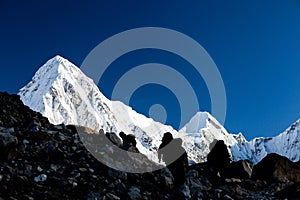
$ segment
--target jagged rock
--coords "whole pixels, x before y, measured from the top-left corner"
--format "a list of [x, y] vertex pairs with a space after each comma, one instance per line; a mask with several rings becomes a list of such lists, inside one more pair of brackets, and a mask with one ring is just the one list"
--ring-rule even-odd
[[275, 194], [276, 197], [284, 199], [285, 198], [291, 199], [295, 199], [295, 200], [300, 198], [300, 182], [299, 182], [297, 183], [296, 183], [287, 187], [280, 191]]
[[0, 161], [3, 160], [5, 161], [6, 160], [13, 158], [15, 156], [14, 153], [14, 146], [17, 145], [18, 141], [17, 137], [14, 136], [9, 133], [1, 133], [0, 131], [0, 150], [1, 154], [0, 155]]
[[90, 193], [86, 195], [85, 199], [90, 200], [97, 200], [104, 199], [102, 195], [98, 192], [90, 192]]
[[61, 125], [54, 125], [53, 128], [60, 131], [65, 130], [65, 125], [63, 124], [59, 124]]
[[298, 182], [300, 181], [300, 166], [286, 158], [277, 154], [268, 154], [263, 160], [253, 167], [252, 178], [256, 180], [257, 179], [265, 180], [269, 182], [274, 182], [278, 181], [287, 182], [289, 181]]
[[183, 184], [180, 189], [181, 193], [183, 194], [186, 199], [191, 199], [191, 196], [189, 187], [185, 184]]
[[169, 189], [172, 189], [174, 186], [174, 179], [171, 173], [167, 168], [163, 168], [161, 171], [161, 173], [160, 173], [163, 180], [162, 182], [163, 182], [165, 186]]
[[131, 186], [133, 187], [130, 187], [128, 193], [128, 197], [132, 200], [137, 200], [141, 199], [141, 193], [139, 188], [135, 186]]
[[109, 200], [120, 200], [120, 197], [117, 196], [111, 193], [107, 193], [106, 196]]
[[8, 147], [8, 146], [15, 145], [19, 142], [18, 141], [17, 138], [9, 133], [1, 133], [0, 131], [0, 149], [4, 149]]
[[0, 132], [6, 133], [10, 133], [10, 134], [15, 132], [15, 129], [13, 127], [9, 128], [0, 127]]
[[240, 179], [235, 178], [231, 178], [229, 179], [225, 179], [225, 182], [228, 183], [240, 183], [243, 181]]
[[198, 171], [196, 170], [190, 169], [192, 170], [190, 170], [186, 173], [186, 177], [198, 177]]
[[225, 169], [224, 176], [224, 177], [231, 178], [248, 179], [250, 178], [252, 174], [253, 164], [248, 161], [244, 160], [240, 160], [240, 161], [230, 163]]
[[40, 175], [35, 177], [34, 180], [36, 182], [43, 182], [47, 180], [47, 175], [46, 174], [42, 174]]
[[125, 184], [121, 182], [119, 182], [115, 185], [114, 189], [118, 192], [122, 194], [124, 194], [125, 193], [127, 189]]
[[109, 133], [107, 133], [105, 134], [108, 139], [114, 144], [118, 146], [120, 146], [122, 143], [121, 139], [115, 134], [117, 133], [111, 132]]
[[226, 200], [235, 200], [233, 198], [228, 195], [224, 195], [223, 199]]

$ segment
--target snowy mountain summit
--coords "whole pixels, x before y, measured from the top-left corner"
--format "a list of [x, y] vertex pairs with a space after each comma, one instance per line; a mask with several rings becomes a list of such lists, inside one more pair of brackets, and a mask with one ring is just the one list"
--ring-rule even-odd
[[185, 149], [189, 152], [189, 154], [194, 156], [192, 159], [198, 162], [205, 160], [207, 155], [216, 142], [216, 140], [223, 140], [225, 144], [229, 147], [241, 142], [245, 142], [246, 140], [242, 134], [229, 134], [225, 128], [211, 115], [207, 112], [197, 112], [183, 128], [179, 130], [179, 131], [184, 138], [185, 143], [184, 144]]
[[259, 138], [255, 138], [248, 142], [240, 143], [231, 147], [231, 151], [233, 155], [234, 160], [239, 160], [243, 159], [246, 160], [246, 159], [251, 161], [255, 164], [262, 160], [267, 154], [274, 153], [284, 156], [295, 162], [299, 161], [300, 157], [300, 119], [299, 119], [282, 133], [274, 137], [266, 138], [261, 137]]
[[108, 100], [100, 91], [95, 83], [83, 73], [80, 69], [70, 62], [60, 56], [56, 56], [44, 64], [35, 74], [31, 81], [24, 87], [20, 90], [19, 94], [23, 103], [32, 109], [41, 113], [48, 118], [51, 123], [55, 124], [59, 124], [63, 123], [84, 126], [96, 130], [102, 129], [106, 132], [118, 132], [123, 131], [128, 134], [134, 134], [138, 141], [137, 146], [141, 153], [146, 154], [151, 160], [156, 160], [156, 150], [159, 146], [163, 133], [170, 132], [176, 135], [177, 132], [170, 126], [166, 126], [142, 115], [134, 111], [131, 107], [127, 106], [121, 102]]
[[91, 79], [87, 77], [81, 72], [79, 68], [74, 65], [67, 60], [59, 56], [55, 56], [55, 57], [46, 62], [35, 74], [30, 83], [20, 90], [19, 94], [23, 103], [36, 111], [40, 112], [49, 119], [50, 122], [54, 124], [59, 124], [63, 123], [68, 124], [76, 124], [92, 128], [96, 130], [103, 128], [107, 131], [114, 131], [118, 129], [116, 125], [114, 117], [109, 108], [111, 102], [103, 96]]
[[206, 157], [216, 140], [223, 140], [231, 152], [234, 160], [245, 159], [249, 159], [255, 163], [262, 159], [267, 153], [275, 152], [284, 155], [293, 160], [299, 160], [300, 156], [299, 151], [299, 134], [300, 129], [299, 122], [295, 124], [293, 130], [292, 128], [272, 139], [259, 138], [248, 142], [241, 133], [237, 134], [230, 134], [226, 130], [216, 119], [207, 112], [197, 112], [186, 125], [178, 131], [169, 126], [157, 122], [138, 113], [128, 106], [119, 101], [111, 101], [104, 96], [92, 79], [88, 77], [76, 66], [61, 56], [56, 56], [44, 64], [35, 74], [31, 81], [19, 91], [22, 102], [33, 110], [42, 113], [52, 124], [62, 124], [60, 123], [79, 125], [91, 128], [95, 130], [103, 129], [106, 132], [118, 132], [123, 131], [127, 134], [134, 134], [137, 140], [137, 147], [140, 152], [144, 154], [153, 161], [157, 161], [157, 150], [160, 144], [162, 137], [165, 132], [170, 132], [176, 137], [181, 137], [183, 140], [183, 145], [188, 153], [189, 158], [195, 162], [200, 162], [206, 160]]

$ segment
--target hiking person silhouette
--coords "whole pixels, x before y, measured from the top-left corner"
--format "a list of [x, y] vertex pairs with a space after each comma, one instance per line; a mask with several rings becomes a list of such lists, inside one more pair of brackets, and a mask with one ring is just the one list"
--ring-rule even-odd
[[158, 155], [159, 161], [163, 160], [165, 163], [167, 167], [172, 174], [174, 179], [174, 183], [175, 187], [179, 187], [184, 184], [185, 180], [185, 174], [187, 170], [188, 165], [188, 161], [187, 154], [185, 150], [182, 146], [182, 139], [178, 138], [174, 139], [171, 133], [167, 132], [168, 133], [165, 133], [162, 139], [162, 142], [158, 150]]
[[210, 166], [217, 174], [218, 172], [220, 176], [221, 175], [223, 174], [226, 167], [227, 166], [230, 164], [231, 160], [231, 156], [226, 145], [223, 140], [215, 140], [211, 146], [210, 145], [211, 150], [207, 156], [207, 160], [208, 166]]
[[136, 146], [137, 143], [135, 139], [135, 136], [130, 134], [128, 135], [127, 136], [124, 132], [120, 132], [119, 135], [122, 138], [123, 144], [120, 145], [121, 148], [127, 151], [139, 153], [139, 151]]

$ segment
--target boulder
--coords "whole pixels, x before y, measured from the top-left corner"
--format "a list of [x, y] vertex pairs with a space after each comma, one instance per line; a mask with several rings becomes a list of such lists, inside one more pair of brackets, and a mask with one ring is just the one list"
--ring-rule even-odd
[[14, 145], [18, 143], [18, 142], [17, 138], [9, 133], [1, 133], [0, 131], [0, 148], [6, 148], [12, 145]]
[[279, 198], [285, 199], [283, 198], [292, 199], [299, 199], [300, 197], [300, 182], [296, 183], [287, 187], [280, 191], [275, 194], [275, 195], [278, 199]]
[[112, 132], [108, 133], [105, 134], [108, 139], [115, 145], [120, 146], [122, 143], [121, 139], [118, 137], [116, 133]]
[[224, 175], [227, 178], [233, 178], [244, 179], [248, 179], [251, 177], [252, 173], [253, 165], [250, 161], [245, 160], [241, 160], [239, 161], [230, 163], [229, 166], [227, 166], [225, 170]]
[[272, 154], [268, 154], [265, 158], [256, 165], [253, 167], [252, 176], [253, 179], [256, 180], [258, 179], [267, 181], [268, 182], [278, 182], [276, 181], [285, 182], [291, 182], [289, 181], [298, 182], [300, 181], [300, 166], [297, 164], [291, 161], [287, 158], [283, 156], [273, 153]]
[[133, 186], [129, 188], [128, 195], [129, 199], [133, 200], [137, 200], [141, 199], [141, 195], [140, 190], [138, 187], [134, 186]]
[[18, 139], [14, 136], [9, 133], [1, 133], [0, 131], [0, 160], [4, 161], [12, 158], [13, 156], [14, 150], [14, 146], [17, 145], [18, 141]]

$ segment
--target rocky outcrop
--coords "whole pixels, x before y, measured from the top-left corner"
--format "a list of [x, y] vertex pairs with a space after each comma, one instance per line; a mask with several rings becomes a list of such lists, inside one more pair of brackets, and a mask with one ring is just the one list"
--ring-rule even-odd
[[268, 182], [274, 182], [278, 181], [289, 182], [289, 181], [298, 182], [300, 181], [300, 167], [298, 164], [291, 161], [287, 158], [279, 155], [277, 154], [268, 154], [263, 160], [256, 165], [255, 165], [253, 169], [252, 178], [256, 180], [258, 179], [262, 180], [266, 180]]
[[232, 178], [247, 179], [251, 178], [252, 173], [253, 165], [250, 161], [245, 160], [241, 160], [239, 161], [230, 163], [225, 169], [224, 176], [228, 178]]
[[[96, 137], [98, 141], [106, 137], [104, 133], [96, 133], [89, 129], [82, 127], [55, 125], [50, 124], [47, 119], [23, 105], [18, 96], [5, 93], [0, 93], [0, 104], [1, 108], [0, 123], [0, 198], [9, 199], [109, 199], [150, 199], [163, 199], [165, 195], [173, 193], [171, 189], [173, 184], [171, 177], [166, 185], [167, 178], [164, 170], [159, 170], [153, 173], [135, 174], [117, 171], [108, 167], [97, 160], [87, 151], [80, 138], [77, 132], [86, 133], [84, 139], [93, 141]], [[145, 158], [145, 163], [140, 163], [151, 166], [153, 163]], [[105, 145], [98, 150], [104, 152]], [[115, 141], [117, 136], [113, 136]]]
[[300, 195], [300, 182], [298, 182], [296, 183], [291, 185], [280, 191], [275, 194], [276, 197], [284, 199], [285, 198], [286, 200], [286, 198], [290, 200], [295, 200], [299, 199]]
[[17, 138], [9, 133], [10, 132], [0, 132], [0, 153], [1, 151], [0, 157], [0, 161], [3, 160], [9, 159], [13, 157], [14, 147], [18, 142]]

